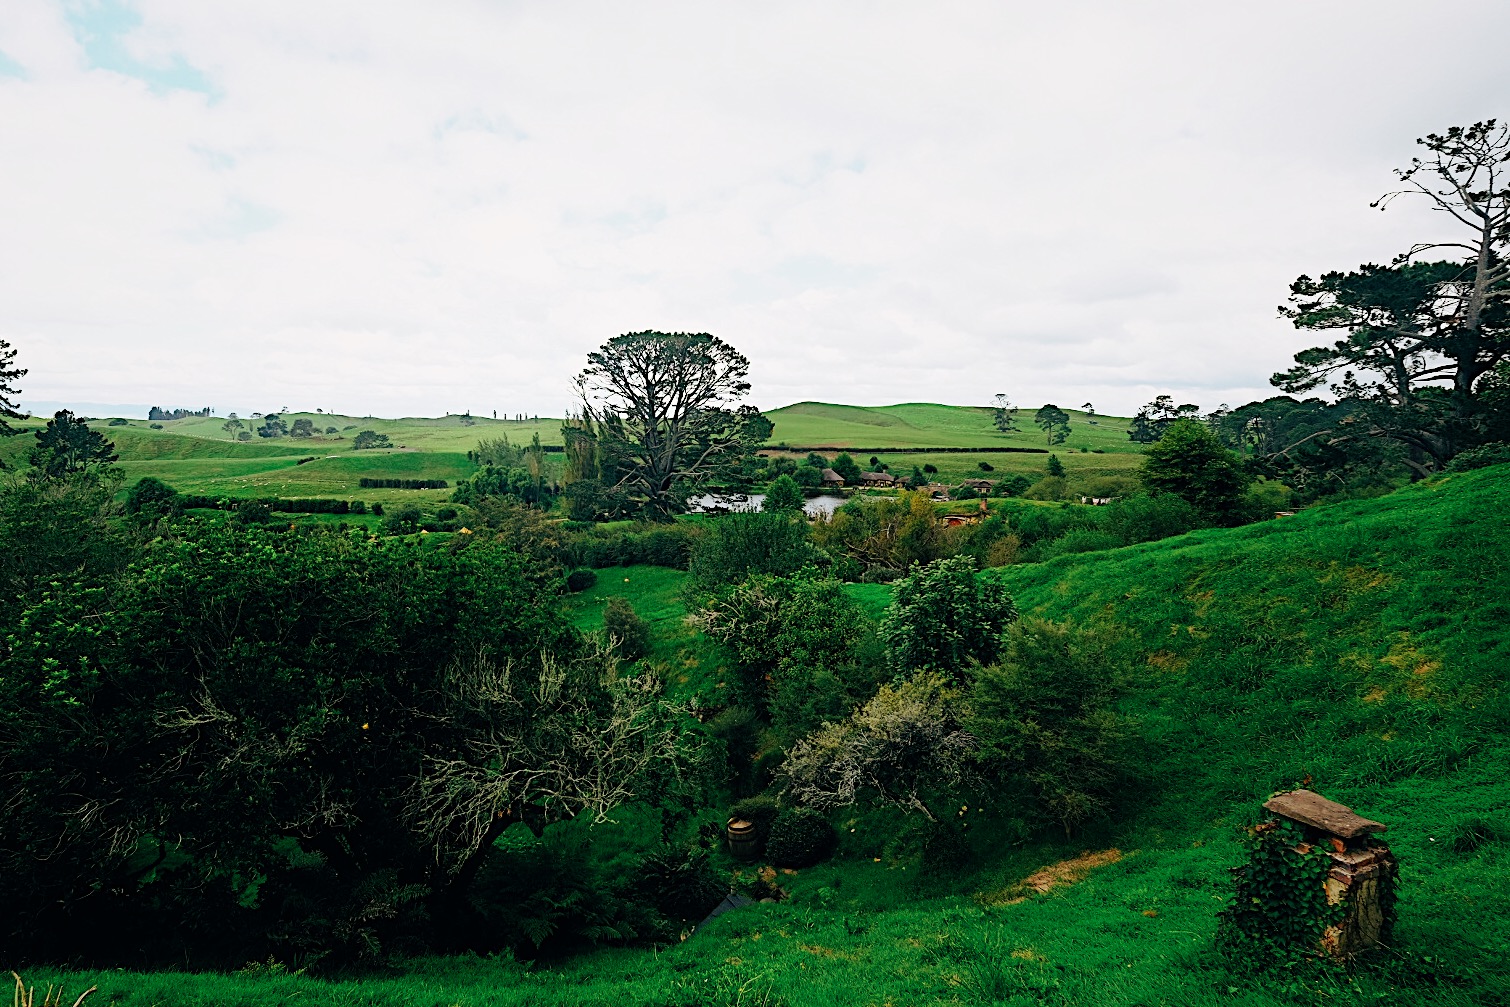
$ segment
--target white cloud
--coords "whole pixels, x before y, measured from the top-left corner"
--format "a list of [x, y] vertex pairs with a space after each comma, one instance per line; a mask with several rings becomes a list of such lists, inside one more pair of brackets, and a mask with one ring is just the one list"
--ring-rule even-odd
[[[0, 334], [22, 350], [28, 398], [267, 408], [271, 403], [393, 414], [462, 409], [560, 413], [586, 352], [617, 332], [651, 328], [715, 331], [752, 358], [756, 401], [984, 401], [993, 393], [1128, 411], [1160, 390], [1210, 406], [1269, 394], [1266, 380], [1304, 343], [1273, 312], [1295, 274], [1384, 259], [1443, 225], [1419, 207], [1368, 210], [1425, 131], [1502, 113], [1479, 96], [1510, 94], [1510, 66], [1500, 52], [1510, 8], [1483, 3], [1284, 2], [1248, 8], [1189, 3], [761, 4], [209, 3], [181, 0], [74, 5], [8, 0], [0, 51], [21, 73], [0, 74], [0, 225]], [[1440, 30], [1471, 15], [1473, 34]]]

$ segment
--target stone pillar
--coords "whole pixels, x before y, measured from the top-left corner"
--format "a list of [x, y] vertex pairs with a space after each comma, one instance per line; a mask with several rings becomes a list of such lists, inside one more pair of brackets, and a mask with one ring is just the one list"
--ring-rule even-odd
[[1324, 883], [1329, 904], [1346, 906], [1343, 919], [1326, 929], [1321, 942], [1323, 951], [1341, 960], [1388, 942], [1394, 918], [1394, 884], [1399, 865], [1386, 845], [1371, 834], [1387, 830], [1387, 826], [1354, 814], [1350, 809], [1305, 789], [1277, 795], [1264, 804], [1265, 809], [1304, 828], [1307, 842], [1298, 848], [1303, 853], [1317, 847], [1331, 859], [1331, 866]]

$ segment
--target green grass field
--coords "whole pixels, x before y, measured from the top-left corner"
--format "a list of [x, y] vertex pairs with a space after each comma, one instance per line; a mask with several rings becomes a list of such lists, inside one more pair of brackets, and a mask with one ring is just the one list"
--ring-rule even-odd
[[[506, 436], [516, 445], [528, 444], [536, 433], [545, 445], [561, 445], [560, 419], [544, 417], [523, 422], [461, 417], [380, 419], [316, 413], [288, 413], [283, 418], [290, 427], [296, 419], [309, 418], [320, 432], [334, 426], [337, 433], [304, 438], [235, 440], [223, 430], [224, 417], [195, 417], [161, 422], [157, 430], [146, 420], [132, 420], [123, 426], [109, 426], [106, 417], [92, 424], [114, 442], [128, 485], [147, 475], [161, 479], [182, 492], [218, 496], [336, 497], [388, 504], [409, 501], [435, 507], [449, 498], [450, 491], [363, 490], [359, 486], [360, 477], [445, 479], [453, 485], [476, 470], [465, 454], [482, 439]], [[1028, 410], [1019, 415], [1025, 431], [1004, 436], [995, 431], [987, 409], [930, 404], [866, 407], [801, 403], [768, 412], [776, 426], [770, 443], [802, 448], [825, 447], [830, 457], [845, 448], [901, 447], [1047, 447]], [[1069, 411], [1073, 422], [1068, 442], [1052, 447], [1076, 488], [1097, 491], [1097, 479], [1132, 476], [1142, 457], [1125, 435], [1127, 420]], [[879, 452], [878, 458], [903, 477], [915, 466], [935, 465], [938, 480], [952, 485], [971, 477], [999, 478], [1044, 472], [1048, 455], [1035, 453], [976, 454]], [[17, 425], [25, 435], [0, 440], [0, 462], [19, 469], [43, 417]], [[355, 433], [366, 428], [388, 435], [394, 448], [355, 452], [350, 445]], [[867, 466], [871, 452], [863, 452], [856, 460]]]
[[[1111, 453], [1137, 453], [1139, 447], [1126, 437], [1127, 420], [1066, 409], [1072, 423], [1068, 440], [1057, 446], [1049, 446], [1043, 433], [1032, 422], [1033, 409], [1019, 409], [1018, 424], [1023, 430], [1005, 436], [994, 428], [991, 409], [926, 403], [915, 403], [881, 407], [863, 407], [811, 402], [804, 402], [769, 411], [765, 414], [775, 425], [770, 442], [799, 448], [826, 447], [839, 449], [885, 447], [921, 448], [930, 447], [1001, 447], [1048, 448], [1060, 454], [1099, 449]], [[993, 464], [1005, 456], [989, 456]]]
[[[974, 859], [962, 872], [930, 873], [907, 840], [916, 826], [896, 815], [858, 811], [837, 816], [842, 845], [834, 861], [780, 878], [791, 898], [728, 913], [684, 942], [662, 949], [609, 949], [552, 962], [467, 958], [427, 959], [369, 975], [315, 978], [258, 966], [232, 976], [79, 972], [64, 976], [71, 991], [99, 984], [97, 1004], [148, 1005], [757, 1005], [761, 1007], [951, 1005], [1422, 1005], [1461, 1006], [1510, 1003], [1510, 754], [1505, 669], [1510, 663], [1510, 531], [1499, 503], [1510, 465], [1416, 484], [1379, 499], [1311, 508], [1292, 518], [994, 571], [1026, 613], [1118, 627], [1126, 663], [1122, 712], [1136, 720], [1138, 768], [1117, 816], [1075, 838], [1015, 832], [989, 792], [966, 797]], [[1240, 861], [1239, 830], [1269, 793], [1302, 782], [1390, 826], [1385, 837], [1402, 862], [1399, 922], [1389, 951], [1349, 969], [1311, 963], [1252, 973], [1231, 966], [1212, 949], [1216, 914], [1229, 890], [1227, 869]], [[632, 567], [599, 571], [598, 585], [567, 602], [578, 626], [595, 628], [605, 598], [620, 593], [656, 628], [655, 661], [687, 670], [681, 690], [716, 689], [717, 655], [684, 624], [679, 571]], [[1036, 869], [1074, 859], [1087, 849], [1101, 855], [1075, 881], [1014, 903], [1001, 894]], [[1500, 838], [1464, 845], [1462, 826], [1474, 818], [1494, 824]], [[885, 586], [856, 585], [854, 595], [875, 615], [889, 598]], [[28, 978], [44, 984], [61, 976], [38, 971]]]

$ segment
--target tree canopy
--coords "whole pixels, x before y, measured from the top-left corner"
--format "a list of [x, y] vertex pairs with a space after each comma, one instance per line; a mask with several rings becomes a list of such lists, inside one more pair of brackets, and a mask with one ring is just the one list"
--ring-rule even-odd
[[16, 367], [15, 362], [17, 351], [6, 341], [0, 338], [0, 436], [12, 436], [18, 433], [7, 421], [25, 419], [26, 415], [18, 410], [15, 396], [19, 395], [20, 390], [14, 383], [27, 374], [27, 369]]
[[64, 408], [56, 412], [43, 429], [36, 432], [36, 444], [29, 453], [28, 459], [38, 474], [48, 478], [61, 478], [82, 472], [90, 467], [110, 464], [117, 460], [113, 444], [100, 433], [90, 429], [86, 421]]
[[1050, 445], [1056, 445], [1064, 442], [1070, 434], [1070, 419], [1068, 414], [1054, 404], [1046, 404], [1034, 413], [1034, 422], [1045, 433], [1047, 441]]
[[[1461, 227], [1457, 240], [1415, 244], [1388, 266], [1366, 264], [1351, 272], [1333, 271], [1314, 279], [1303, 274], [1291, 286], [1290, 304], [1279, 309], [1299, 329], [1343, 333], [1332, 345], [1308, 348], [1295, 355], [1295, 366], [1272, 377], [1272, 384], [1291, 393], [1308, 391], [1328, 381], [1337, 397], [1359, 403], [1349, 414], [1352, 426], [1317, 432], [1333, 444], [1369, 437], [1395, 439], [1409, 448], [1405, 461], [1418, 476], [1440, 469], [1459, 451], [1485, 441], [1492, 423], [1480, 394], [1487, 375], [1510, 356], [1510, 265], [1505, 254], [1510, 244], [1510, 129], [1491, 120], [1418, 139], [1428, 154], [1396, 172], [1405, 187], [1372, 204], [1382, 208], [1402, 194], [1423, 197]], [[1428, 261], [1426, 254], [1443, 252], [1455, 257]]]
[[711, 479], [735, 469], [769, 436], [772, 425], [752, 406], [735, 404], [749, 392], [748, 360], [725, 341], [706, 333], [666, 333], [647, 331], [616, 336], [588, 356], [588, 366], [575, 378], [582, 405], [582, 421], [572, 434], [594, 440], [597, 450], [597, 477], [631, 509], [662, 519], [684, 510], [689, 496]]
[[1139, 477], [1151, 491], [1172, 493], [1185, 499], [1208, 519], [1221, 520], [1229, 516], [1251, 479], [1238, 458], [1222, 444], [1219, 438], [1207, 425], [1191, 419], [1183, 419], [1171, 425], [1160, 440], [1147, 448]]

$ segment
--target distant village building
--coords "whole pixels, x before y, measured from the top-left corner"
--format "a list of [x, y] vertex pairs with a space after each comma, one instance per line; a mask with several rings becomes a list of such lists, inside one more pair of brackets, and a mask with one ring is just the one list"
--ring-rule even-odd
[[895, 485], [898, 479], [889, 472], [861, 472], [859, 481], [861, 485], [890, 487]]
[[845, 480], [833, 468], [825, 468], [821, 470], [821, 481], [823, 486], [836, 488], [845, 486]]
[[994, 485], [991, 481], [986, 479], [975, 478], [964, 480], [961, 485], [974, 490], [979, 493], [988, 493]]

